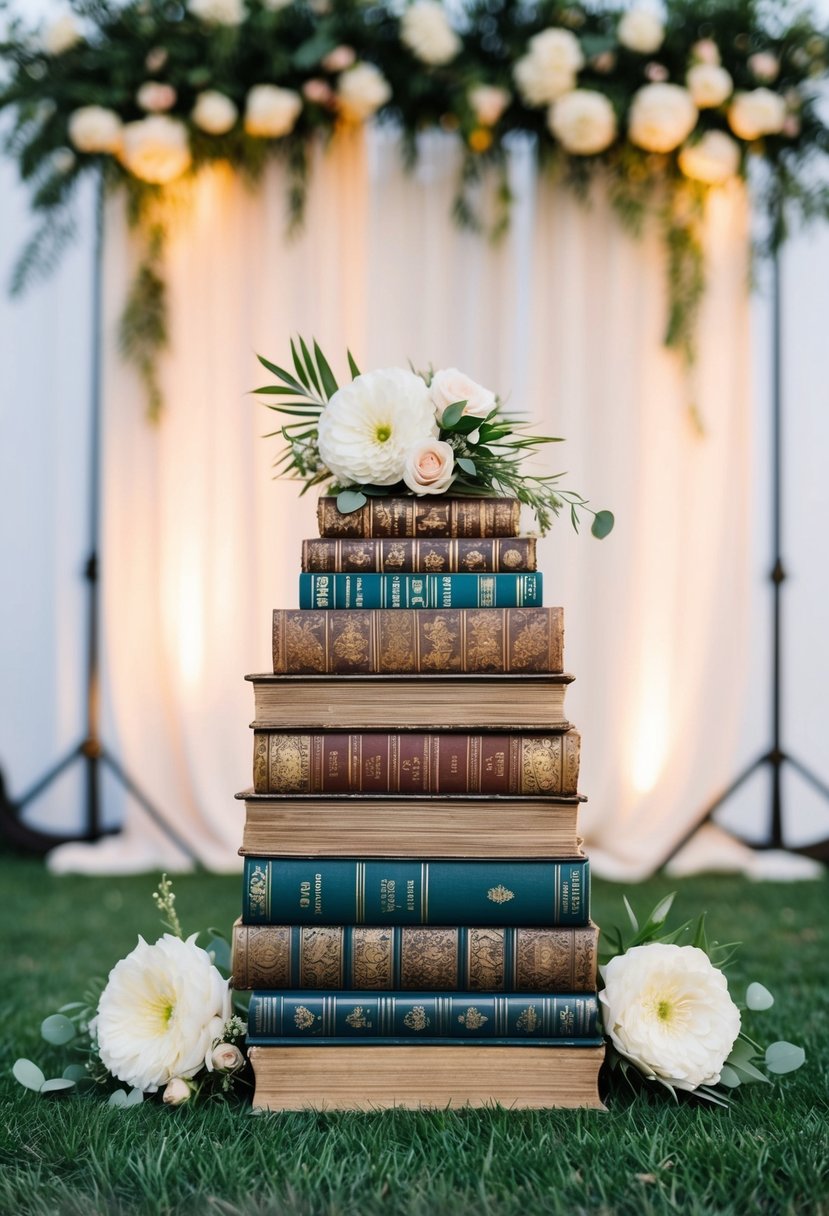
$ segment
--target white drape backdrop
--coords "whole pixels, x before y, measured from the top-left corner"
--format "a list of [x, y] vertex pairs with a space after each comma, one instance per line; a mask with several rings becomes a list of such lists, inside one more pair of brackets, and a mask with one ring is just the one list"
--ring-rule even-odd
[[[300, 538], [314, 532], [313, 501], [298, 500], [295, 487], [269, 480], [274, 443], [260, 438], [274, 417], [243, 392], [261, 381], [253, 352], [284, 361], [290, 332], [313, 333], [330, 354], [350, 346], [361, 365], [455, 363], [529, 410], [539, 425], [569, 440], [550, 457], [576, 487], [617, 512], [617, 530], [601, 544], [560, 524], [540, 548], [547, 601], [566, 606], [567, 665], [578, 677], [568, 696], [570, 716], [583, 732], [584, 827], [598, 871], [633, 878], [659, 861], [736, 769], [752, 655], [749, 643], [754, 569], [750, 519], [753, 422], [749, 371], [746, 202], [738, 187], [713, 197], [708, 225], [709, 285], [701, 324], [699, 365], [692, 386], [660, 343], [665, 313], [661, 243], [655, 233], [638, 242], [625, 235], [599, 192], [589, 210], [547, 179], [536, 182], [529, 148], [517, 148], [512, 168], [518, 201], [509, 234], [498, 247], [456, 229], [449, 218], [458, 160], [452, 140], [430, 136], [413, 178], [404, 174], [393, 134], [375, 130], [367, 140], [341, 140], [315, 165], [305, 231], [290, 244], [284, 239], [284, 174], [274, 166], [254, 193], [219, 168], [201, 177], [169, 254], [172, 352], [162, 368], [168, 409], [159, 427], [146, 425], [138, 386], [115, 352], [114, 331], [135, 255], [118, 200], [107, 211], [105, 420], [104, 615], [108, 730], [120, 759], [208, 866], [234, 866], [242, 815], [231, 794], [249, 782], [251, 696], [242, 674], [269, 668], [269, 609], [295, 603]], [[125, 832], [92, 850], [70, 845], [54, 861], [59, 867], [173, 867], [182, 859], [128, 799]], [[718, 837], [701, 849], [703, 864], [715, 863], [729, 852]], [[686, 405], [698, 402], [707, 428], [704, 440], [695, 435]]]

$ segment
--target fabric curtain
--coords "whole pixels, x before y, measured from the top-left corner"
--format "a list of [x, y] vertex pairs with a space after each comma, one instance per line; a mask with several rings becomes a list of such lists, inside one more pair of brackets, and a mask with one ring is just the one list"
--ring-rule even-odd
[[[344, 373], [346, 344], [364, 367], [406, 363], [458, 366], [505, 394], [544, 428], [569, 440], [549, 457], [569, 485], [617, 512], [617, 530], [605, 543], [573, 535], [565, 519], [540, 546], [546, 601], [566, 606], [566, 664], [578, 678], [568, 694], [569, 715], [583, 733], [584, 831], [598, 872], [626, 878], [647, 873], [693, 827], [700, 810], [731, 774], [749, 658], [746, 645], [751, 451], [746, 198], [739, 186], [713, 195], [706, 227], [710, 283], [701, 318], [698, 365], [690, 379], [661, 342], [666, 312], [663, 250], [656, 232], [635, 240], [623, 231], [599, 189], [587, 208], [553, 180], [536, 176], [531, 146], [517, 146], [510, 165], [516, 203], [509, 232], [498, 245], [456, 227], [450, 218], [459, 162], [455, 142], [438, 134], [423, 139], [418, 167], [405, 173], [393, 132], [339, 139], [316, 157], [304, 228], [286, 240], [284, 171], [275, 164], [254, 191], [218, 167], [200, 176], [169, 245], [171, 350], [162, 367], [167, 410], [157, 427], [146, 422], [138, 383], [116, 354], [114, 329], [137, 253], [117, 198], [107, 208], [106, 285], [104, 613], [111, 713], [121, 760], [206, 866], [234, 867], [244, 812], [231, 795], [250, 781], [252, 696], [241, 676], [270, 666], [270, 609], [295, 604], [300, 539], [315, 532], [314, 501], [271, 477], [273, 415], [244, 392], [263, 381], [254, 353], [285, 361], [289, 333], [314, 334]], [[56, 868], [134, 868], [184, 860], [130, 799], [124, 834], [95, 847], [67, 846], [53, 857]], [[699, 406], [704, 435], [691, 423], [690, 402]]]

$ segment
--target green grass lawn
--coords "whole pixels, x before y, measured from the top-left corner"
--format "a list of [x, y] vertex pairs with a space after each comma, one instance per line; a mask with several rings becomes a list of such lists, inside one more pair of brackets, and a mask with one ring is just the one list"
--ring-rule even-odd
[[[81, 995], [87, 977], [101, 975], [134, 945], [138, 931], [152, 940], [160, 930], [150, 895], [156, 880], [150, 877], [111, 880], [50, 877], [37, 862], [0, 859], [3, 918], [0, 1212], [89, 1216], [99, 1213], [207, 1213], [215, 1216], [410, 1213], [426, 1216], [545, 1213], [829, 1213], [829, 884], [757, 885], [730, 876], [671, 882], [661, 877], [628, 892], [643, 911], [670, 889], [678, 888], [677, 915], [684, 918], [707, 906], [714, 938], [745, 941], [731, 979], [738, 996], [753, 978], [765, 983], [777, 996], [775, 1007], [753, 1021], [763, 1041], [787, 1037], [807, 1047], [807, 1067], [787, 1079], [743, 1090], [729, 1111], [647, 1095], [614, 1097], [609, 1112], [391, 1112], [366, 1115], [286, 1114], [251, 1117], [246, 1106], [166, 1109], [153, 1102], [128, 1111], [109, 1109], [96, 1098], [45, 1100], [18, 1087], [9, 1074], [16, 1056], [31, 1056], [48, 1067], [60, 1057], [38, 1039], [40, 1018]], [[240, 903], [239, 879], [198, 875], [177, 880], [178, 906], [185, 930], [212, 925], [228, 930]], [[608, 924], [620, 919], [621, 887], [594, 883], [594, 918]]]

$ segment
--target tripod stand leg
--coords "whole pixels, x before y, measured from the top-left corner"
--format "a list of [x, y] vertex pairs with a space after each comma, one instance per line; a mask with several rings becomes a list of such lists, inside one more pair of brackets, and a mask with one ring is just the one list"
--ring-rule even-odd
[[695, 822], [691, 829], [685, 833], [663, 858], [658, 865], [657, 870], [664, 869], [685, 846], [703, 825], [709, 822], [718, 809], [736, 793], [751, 776], [770, 760], [770, 753], [763, 753], [747, 766], [714, 801], [709, 804], [703, 813]]
[[200, 860], [192, 848], [169, 823], [165, 817], [118, 762], [104, 749], [100, 756], [102, 763], [106, 765], [125, 789], [140, 805], [149, 818], [163, 833], [193, 864], [196, 869], [202, 868]]
[[794, 757], [787, 754], [785, 759], [791, 766], [809, 784], [826, 800], [829, 801], [829, 785], [816, 775], [805, 765]]
[[33, 801], [44, 791], [83, 754], [83, 743], [74, 746], [47, 771], [13, 803], [9, 800], [9, 804], [13, 806], [18, 813], [29, 803]]

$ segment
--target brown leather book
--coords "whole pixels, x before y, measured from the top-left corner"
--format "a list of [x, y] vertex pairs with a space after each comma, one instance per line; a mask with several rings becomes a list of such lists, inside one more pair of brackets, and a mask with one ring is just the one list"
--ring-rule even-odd
[[575, 730], [562, 734], [533, 735], [521, 734], [433, 732], [369, 733], [256, 731], [254, 737], [254, 789], [257, 794], [411, 794], [576, 795], [578, 782], [580, 738]]
[[239, 990], [289, 988], [324, 990], [454, 990], [526, 992], [590, 992], [596, 990], [598, 934], [597, 926], [548, 928], [404, 926], [328, 926], [244, 925], [238, 919], [233, 928], [233, 987]]
[[569, 1047], [522, 1045], [511, 1046], [427, 1045], [404, 1046], [388, 1045], [252, 1047], [248, 1054], [255, 1076], [254, 1109], [287, 1110], [356, 1110], [478, 1107], [496, 1103], [511, 1109], [589, 1108], [605, 1109], [598, 1093], [598, 1074], [604, 1059], [604, 1046]]
[[282, 730], [314, 729], [348, 731], [377, 728], [386, 731], [392, 722], [398, 730], [493, 730], [538, 733], [567, 731], [570, 725], [564, 714], [565, 691], [573, 677], [566, 674], [528, 674], [517, 676], [490, 674], [450, 675], [285, 675], [268, 673], [246, 676], [255, 689], [255, 729]]
[[273, 615], [273, 665], [275, 673], [331, 673], [530, 672], [560, 673], [563, 669], [563, 610], [559, 607], [536, 608], [323, 610], [275, 609]]
[[531, 572], [537, 570], [536, 541], [533, 537], [500, 538], [486, 537], [482, 538], [386, 539], [371, 538], [367, 539], [311, 538], [302, 541], [302, 568], [303, 572], [391, 573], [404, 572], [427, 573], [467, 573]]
[[361, 508], [346, 514], [339, 512], [334, 496], [323, 496], [318, 501], [318, 518], [320, 537], [513, 537], [518, 535], [520, 523], [520, 505], [517, 499], [493, 497], [370, 497]]

